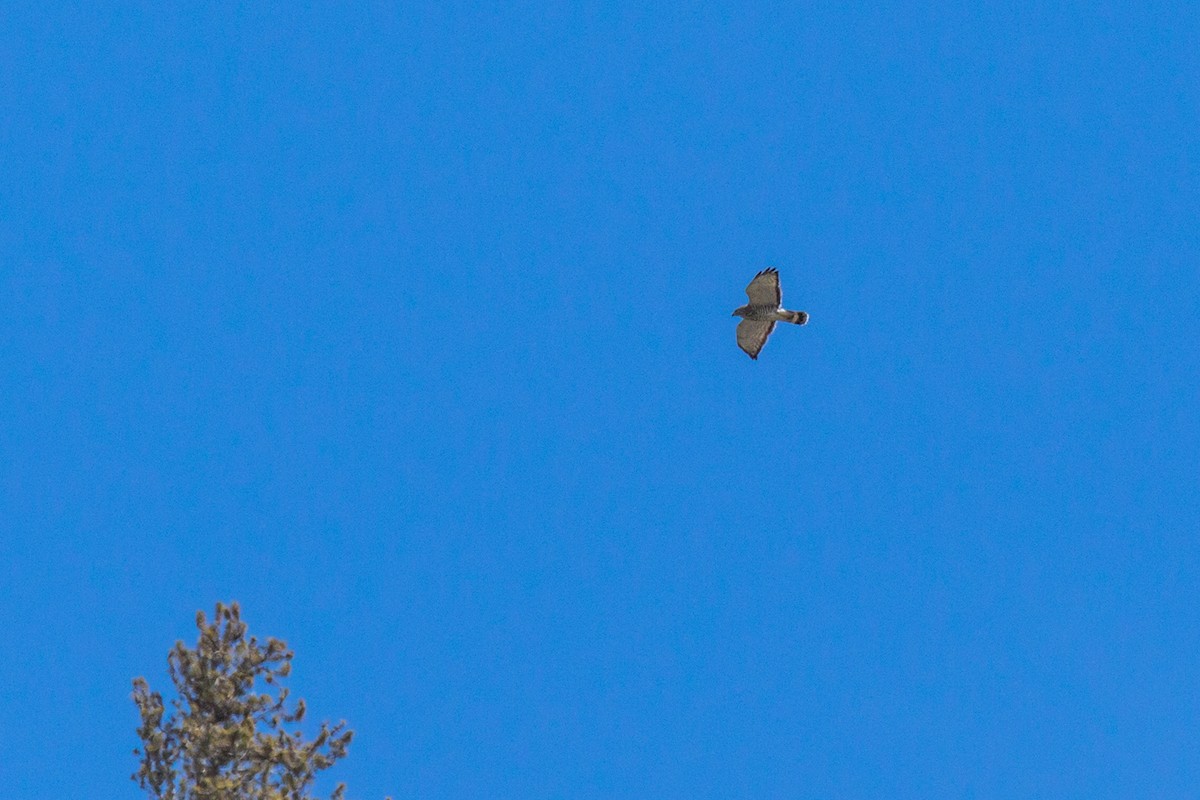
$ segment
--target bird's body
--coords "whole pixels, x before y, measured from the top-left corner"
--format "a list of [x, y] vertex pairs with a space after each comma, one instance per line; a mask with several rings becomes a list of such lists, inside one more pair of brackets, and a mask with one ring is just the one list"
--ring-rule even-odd
[[777, 322], [785, 322], [798, 325], [805, 325], [810, 317], [805, 311], [790, 311], [782, 307], [782, 294], [777, 269], [769, 268], [759, 272], [747, 287], [746, 292], [750, 302], [734, 311], [733, 316], [743, 317], [737, 328], [737, 340], [739, 347], [753, 359], [757, 359], [759, 353], [773, 330]]
[[805, 312], [793, 311], [765, 306], [746, 305], [734, 311], [734, 315], [742, 317], [747, 320], [756, 321], [780, 321], [798, 324], [805, 324], [807, 316]]

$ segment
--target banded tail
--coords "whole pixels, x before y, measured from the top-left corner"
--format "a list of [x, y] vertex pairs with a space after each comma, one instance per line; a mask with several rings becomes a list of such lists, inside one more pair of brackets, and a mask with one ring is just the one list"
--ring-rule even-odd
[[782, 314], [785, 315], [783, 321], [798, 325], [803, 325], [807, 324], [809, 317], [808, 313], [803, 311], [794, 311], [782, 310]]

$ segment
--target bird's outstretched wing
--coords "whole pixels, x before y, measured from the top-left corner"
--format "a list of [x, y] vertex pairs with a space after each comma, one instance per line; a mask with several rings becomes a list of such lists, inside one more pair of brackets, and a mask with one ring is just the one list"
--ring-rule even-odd
[[768, 268], [757, 273], [745, 290], [751, 305], [759, 305], [777, 307], [781, 305], [782, 299], [781, 289], [778, 272], [775, 268]]
[[776, 321], [764, 321], [745, 319], [738, 324], [736, 331], [737, 345], [753, 359], [757, 359], [758, 355], [775, 327]]

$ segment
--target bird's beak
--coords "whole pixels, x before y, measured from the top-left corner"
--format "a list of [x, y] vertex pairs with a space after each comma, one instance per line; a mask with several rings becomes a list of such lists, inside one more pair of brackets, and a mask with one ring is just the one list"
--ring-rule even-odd
[[732, 313], [731, 316], [736, 317], [737, 315], [736, 311]]

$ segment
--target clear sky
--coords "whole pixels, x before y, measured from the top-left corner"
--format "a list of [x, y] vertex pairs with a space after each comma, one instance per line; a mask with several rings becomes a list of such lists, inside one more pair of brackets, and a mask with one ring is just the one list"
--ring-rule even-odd
[[[1200, 17], [1194, 4], [1164, 2], [752, 4], [450, 3], [7, 4], [0, 45], [0, 763], [4, 798], [136, 798], [131, 677], [166, 688], [165, 653], [178, 638], [194, 642], [194, 612], [237, 599], [254, 634], [285, 638], [297, 653], [292, 686], [315, 718], [346, 719], [359, 736], [331, 778], [348, 782], [352, 798], [1193, 798], [1200, 780]], [[755, 271], [779, 267], [786, 305], [811, 313], [809, 326], [780, 328], [755, 363], [736, 348], [731, 313]]]

